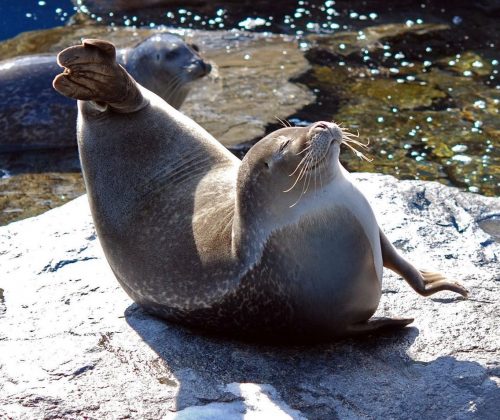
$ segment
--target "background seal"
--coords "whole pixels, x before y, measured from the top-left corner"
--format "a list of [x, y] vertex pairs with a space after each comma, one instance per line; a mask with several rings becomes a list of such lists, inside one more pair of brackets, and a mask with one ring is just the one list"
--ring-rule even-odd
[[[54, 92], [50, 85], [52, 80], [59, 73], [55, 54], [42, 54], [11, 59], [0, 62], [0, 90], [2, 94], [0, 101], [0, 152], [10, 152], [34, 149], [46, 149], [76, 146], [76, 123], [77, 109], [74, 102]], [[176, 108], [180, 107], [189, 91], [191, 82], [208, 74], [211, 68], [198, 54], [197, 47], [188, 45], [178, 37], [170, 34], [163, 33], [149, 37], [133, 48], [123, 49], [118, 52], [117, 59], [140, 84], [155, 92]]]

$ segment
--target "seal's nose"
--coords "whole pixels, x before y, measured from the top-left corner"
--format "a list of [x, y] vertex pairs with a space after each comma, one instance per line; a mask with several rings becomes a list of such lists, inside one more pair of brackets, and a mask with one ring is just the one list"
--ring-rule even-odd
[[203, 77], [207, 75], [211, 72], [212, 68], [212, 66], [204, 61], [202, 58], [193, 60], [191, 65], [197, 77]]
[[328, 129], [328, 124], [329, 124], [328, 122], [320, 121], [315, 124], [313, 128]]
[[329, 137], [331, 142], [337, 141], [340, 142], [342, 141], [342, 132], [338, 125], [332, 122], [320, 121], [313, 124], [311, 128], [311, 133], [317, 132], [319, 131], [325, 133]]
[[201, 61], [201, 65], [204, 71], [204, 74], [207, 75], [211, 72], [212, 68], [211, 64], [207, 63], [202, 60]]

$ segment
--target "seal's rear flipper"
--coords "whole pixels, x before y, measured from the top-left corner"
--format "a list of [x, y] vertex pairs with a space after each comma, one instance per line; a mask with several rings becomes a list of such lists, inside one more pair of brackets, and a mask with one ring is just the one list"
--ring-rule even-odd
[[58, 54], [57, 59], [58, 64], [64, 68], [64, 72], [56, 76], [53, 82], [53, 86], [59, 93], [72, 98], [85, 101], [92, 101], [96, 103], [99, 110], [105, 110], [108, 104], [113, 110], [123, 113], [134, 112], [148, 105], [137, 84], [129, 74], [116, 61], [116, 51], [114, 45], [106, 41], [94, 39], [83, 40], [83, 44], [67, 48]]
[[388, 318], [382, 317], [380, 318], [372, 318], [365, 322], [354, 324], [348, 327], [347, 332], [350, 335], [357, 335], [375, 333], [379, 331], [386, 331], [396, 329], [400, 329], [413, 322], [415, 320], [412, 318]]
[[459, 294], [466, 298], [468, 296], [468, 292], [464, 287], [457, 283], [449, 280], [439, 273], [419, 270], [416, 268], [399, 254], [384, 234], [380, 229], [380, 237], [383, 261], [383, 265], [402, 276], [416, 292], [424, 296], [428, 296], [440, 291], [446, 290], [454, 292]]

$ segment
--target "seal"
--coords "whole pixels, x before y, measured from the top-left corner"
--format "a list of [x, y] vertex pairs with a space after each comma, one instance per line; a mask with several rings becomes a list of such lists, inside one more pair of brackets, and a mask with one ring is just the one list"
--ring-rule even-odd
[[[56, 93], [51, 87], [51, 82], [58, 72], [55, 55], [46, 54], [21, 57], [0, 62], [0, 90], [2, 94], [0, 101], [0, 130], [2, 134], [0, 142], [0, 152], [8, 152], [32, 149], [44, 149], [77, 146], [75, 137], [77, 109], [74, 102]], [[118, 60], [139, 83], [156, 93], [173, 106], [179, 108], [188, 94], [191, 82], [204, 76], [210, 72], [210, 67], [199, 55], [196, 46], [188, 45], [175, 35], [163, 33], [148, 38], [133, 48], [119, 50]]]
[[55, 89], [64, 95], [78, 99], [79, 113], [78, 145], [91, 211], [105, 255], [117, 279], [133, 300], [155, 315], [193, 327], [251, 338], [319, 337], [323, 339], [406, 326], [412, 319], [370, 319], [379, 305], [383, 265], [397, 272], [420, 294], [426, 296], [447, 289], [466, 296], [467, 290], [437, 273], [419, 271], [395, 250], [380, 229], [368, 201], [356, 187], [339, 161], [340, 145], [349, 143], [353, 148], [358, 142], [332, 122], [319, 122], [306, 127], [283, 128], [268, 135], [253, 146], [241, 162], [196, 123], [135, 82], [116, 62], [113, 45], [102, 40], [85, 40], [82, 45], [69, 48], [59, 54], [57, 62], [66, 69], [53, 82]]

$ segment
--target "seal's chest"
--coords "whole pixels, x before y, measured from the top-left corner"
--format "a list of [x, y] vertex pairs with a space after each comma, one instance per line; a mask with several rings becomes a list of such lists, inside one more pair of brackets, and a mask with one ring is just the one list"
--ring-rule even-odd
[[[281, 267], [291, 275], [292, 281], [343, 282], [353, 282], [360, 276], [366, 276], [366, 270], [374, 270], [373, 254], [370, 242], [362, 226], [353, 214], [345, 208], [338, 207], [323, 213], [319, 216], [302, 218], [296, 223], [288, 225], [273, 233], [267, 243], [263, 257], [267, 264]], [[374, 275], [370, 271], [369, 276]]]

